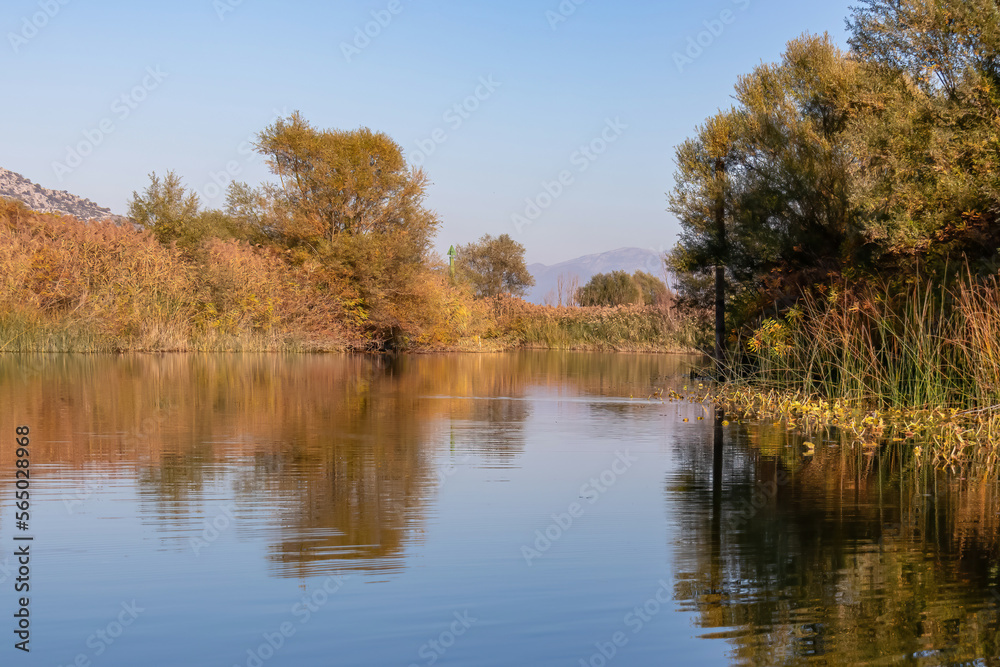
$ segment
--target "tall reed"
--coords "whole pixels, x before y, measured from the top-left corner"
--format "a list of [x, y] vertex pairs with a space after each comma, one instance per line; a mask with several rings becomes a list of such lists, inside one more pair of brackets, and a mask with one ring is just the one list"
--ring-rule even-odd
[[949, 287], [916, 280], [898, 287], [883, 285], [808, 294], [780, 319], [765, 320], [744, 343], [740, 369], [767, 388], [847, 400], [874, 407], [911, 408], [945, 406], [966, 410], [987, 408], [1000, 404], [1000, 284], [995, 276], [979, 281], [967, 270]]

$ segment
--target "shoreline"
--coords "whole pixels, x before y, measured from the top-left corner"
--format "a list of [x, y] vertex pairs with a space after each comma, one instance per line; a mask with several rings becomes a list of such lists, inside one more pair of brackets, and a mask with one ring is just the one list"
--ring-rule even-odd
[[229, 346], [215, 347], [162, 347], [158, 348], [99, 346], [87, 348], [35, 349], [10, 349], [0, 344], [0, 355], [22, 355], [45, 354], [60, 355], [71, 354], [94, 355], [115, 355], [138, 354], [148, 355], [165, 354], [348, 354], [381, 356], [398, 355], [455, 354], [490, 354], [509, 353], [522, 351], [677, 355], [706, 356], [702, 350], [666, 346], [646, 345], [633, 347], [609, 344], [577, 344], [569, 346], [547, 346], [539, 344], [521, 344], [499, 345], [471, 343], [439, 346], [418, 346], [395, 349], [373, 349], [369, 346], [338, 345], [314, 346], [297, 344], [284, 346], [240, 347]]

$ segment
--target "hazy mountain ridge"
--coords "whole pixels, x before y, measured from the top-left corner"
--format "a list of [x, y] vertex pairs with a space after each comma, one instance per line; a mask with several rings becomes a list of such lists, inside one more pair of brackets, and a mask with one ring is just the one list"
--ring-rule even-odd
[[83, 220], [105, 219], [124, 220], [121, 216], [114, 215], [110, 209], [101, 207], [91, 200], [79, 197], [68, 192], [48, 189], [36, 184], [17, 173], [0, 167], [0, 197], [19, 200], [32, 210], [39, 212], [68, 214]]
[[526, 267], [535, 279], [536, 283], [525, 298], [532, 303], [545, 304], [548, 297], [554, 305], [558, 300], [558, 282], [561, 275], [567, 281], [575, 275], [578, 280], [578, 286], [582, 286], [598, 273], [606, 273], [617, 270], [623, 270], [630, 274], [640, 269], [661, 279], [665, 277], [663, 253], [649, 249], [635, 248], [623, 248], [612, 251], [584, 256], [551, 265], [536, 263]]

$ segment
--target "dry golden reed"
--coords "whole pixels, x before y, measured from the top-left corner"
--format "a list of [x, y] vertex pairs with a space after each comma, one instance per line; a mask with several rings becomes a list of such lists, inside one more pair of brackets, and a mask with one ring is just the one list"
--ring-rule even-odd
[[106, 221], [83, 222], [69, 216], [33, 213], [14, 202], [0, 201], [0, 352], [225, 351], [358, 351], [387, 349], [496, 351], [521, 347], [647, 351], [683, 351], [697, 347], [701, 329], [690, 320], [679, 318], [671, 307], [576, 308], [536, 306], [515, 298], [475, 299], [469, 286], [451, 280], [444, 266], [425, 265], [415, 268], [392, 294], [372, 297], [344, 272], [318, 258], [235, 240], [209, 239], [192, 248], [161, 244], [148, 230]]

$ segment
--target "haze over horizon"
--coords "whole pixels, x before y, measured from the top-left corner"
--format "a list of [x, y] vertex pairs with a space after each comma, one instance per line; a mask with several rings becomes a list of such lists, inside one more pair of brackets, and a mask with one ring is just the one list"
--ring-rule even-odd
[[674, 149], [704, 118], [730, 103], [736, 77], [779, 57], [786, 42], [804, 32], [828, 32], [843, 47], [848, 1], [805, 7], [786, 0], [765, 4], [750, 0], [724, 0], [703, 4], [572, 0], [491, 5], [380, 0], [335, 6], [312, 2], [265, 3], [240, 0], [182, 0], [167, 6], [109, 1], [94, 5], [61, 0], [12, 0], [0, 12], [5, 44], [0, 50], [6, 91], [17, 91], [16, 102], [0, 109], [4, 130], [0, 165], [51, 189], [66, 190], [124, 214], [132, 191], [145, 188], [150, 172], [176, 171], [208, 207], [223, 205], [218, 186], [233, 178], [255, 184], [270, 177], [264, 165], [249, 149], [253, 136], [279, 116], [298, 110], [316, 127], [349, 129], [364, 126], [390, 134], [403, 148], [409, 161], [424, 166], [433, 182], [427, 202], [443, 218], [436, 249], [506, 232], [525, 246], [527, 262], [548, 264], [628, 246], [663, 251], [674, 245], [678, 226], [666, 209], [666, 193], [673, 187]]

